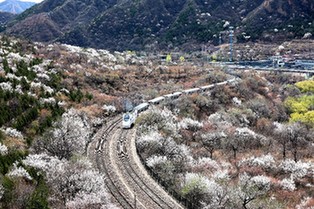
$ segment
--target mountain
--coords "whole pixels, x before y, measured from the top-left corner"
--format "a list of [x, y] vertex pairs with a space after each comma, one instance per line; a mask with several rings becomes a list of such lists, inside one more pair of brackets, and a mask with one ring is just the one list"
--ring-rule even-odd
[[274, 35], [278, 38], [284, 39], [298, 37], [302, 37], [305, 33], [310, 32], [314, 34], [314, 0], [264, 0], [261, 4], [249, 13], [246, 16], [242, 21], [242, 22], [247, 29], [247, 32], [253, 32], [255, 36], [260, 36], [265, 39], [271, 39]]
[[314, 2], [310, 0], [229, 0], [225, 1], [213, 0], [95, 0], [46, 0], [18, 16], [7, 28], [6, 33], [13, 35], [26, 37], [36, 41], [56, 41], [86, 47], [105, 48], [115, 50], [141, 50], [145, 49], [150, 50], [172, 48], [177, 47], [187, 49], [192, 49], [204, 43], [218, 43], [218, 34], [222, 32], [224, 41], [228, 41], [227, 31], [229, 25], [236, 26], [235, 34], [238, 41], [256, 40], [269, 41], [276, 41], [285, 39], [300, 38], [307, 32], [314, 32]]
[[16, 15], [15, 15], [11, 13], [5, 12], [1, 12], [0, 10], [0, 25], [2, 25], [2, 26], [14, 18]]
[[7, 12], [15, 14], [23, 13], [22, 12], [36, 4], [37, 3], [31, 2], [29, 2], [17, 0], [6, 0], [0, 3], [0, 11]]

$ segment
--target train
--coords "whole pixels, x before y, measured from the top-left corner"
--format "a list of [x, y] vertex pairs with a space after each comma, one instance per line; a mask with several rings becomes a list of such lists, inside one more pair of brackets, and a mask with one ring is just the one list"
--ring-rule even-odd
[[200, 93], [208, 91], [216, 86], [225, 85], [233, 82], [236, 81], [236, 78], [233, 78], [226, 81], [221, 82], [200, 87], [188, 89], [157, 97], [146, 102], [140, 104], [133, 108], [133, 111], [128, 112], [123, 114], [122, 127], [124, 129], [129, 129], [133, 127], [135, 123], [137, 116], [142, 112], [146, 110], [151, 106], [153, 105], [157, 105], [165, 101], [174, 100], [178, 98], [182, 95], [190, 95], [196, 93]]

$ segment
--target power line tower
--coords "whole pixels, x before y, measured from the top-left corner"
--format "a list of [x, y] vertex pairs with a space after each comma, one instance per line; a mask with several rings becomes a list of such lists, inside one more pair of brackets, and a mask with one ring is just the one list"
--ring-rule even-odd
[[231, 63], [233, 60], [233, 43], [234, 31], [232, 26], [230, 26], [229, 29], [229, 39], [230, 49], [229, 47], [230, 51], [230, 55], [229, 60]]

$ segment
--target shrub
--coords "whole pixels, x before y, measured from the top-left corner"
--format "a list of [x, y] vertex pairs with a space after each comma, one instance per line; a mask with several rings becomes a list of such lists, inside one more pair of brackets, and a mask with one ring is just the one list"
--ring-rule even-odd
[[304, 93], [309, 92], [314, 93], [314, 80], [309, 80], [305, 81], [297, 82], [295, 85], [299, 88], [302, 93]]

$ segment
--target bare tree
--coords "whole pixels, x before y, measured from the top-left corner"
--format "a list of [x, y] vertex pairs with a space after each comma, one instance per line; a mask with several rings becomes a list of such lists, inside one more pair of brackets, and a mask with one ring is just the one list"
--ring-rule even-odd
[[290, 125], [288, 125], [287, 130], [287, 135], [290, 142], [293, 156], [295, 162], [297, 162], [298, 158], [298, 149], [307, 144], [306, 135], [307, 131], [304, 125], [303, 125], [299, 123], [294, 123]]
[[215, 131], [217, 132], [211, 132], [207, 134], [202, 134], [201, 137], [201, 142], [206, 150], [210, 153], [210, 158], [213, 158], [213, 154], [214, 150], [220, 148], [221, 146], [221, 141], [222, 139], [227, 137], [227, 136], [224, 132], [220, 131]]
[[277, 140], [282, 146], [282, 154], [284, 159], [286, 158], [287, 150], [288, 147], [291, 146], [292, 154], [295, 162], [297, 162], [298, 158], [298, 149], [308, 144], [307, 134], [307, 130], [305, 126], [299, 123], [285, 124], [275, 123], [275, 125], [274, 134]]
[[282, 154], [284, 160], [286, 157], [286, 151], [290, 141], [289, 140], [286, 136], [287, 125], [276, 122], [274, 123], [275, 127], [273, 130], [274, 136], [277, 142], [282, 145]]

